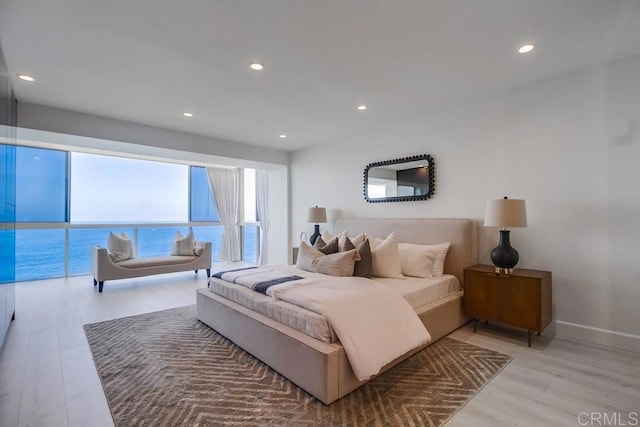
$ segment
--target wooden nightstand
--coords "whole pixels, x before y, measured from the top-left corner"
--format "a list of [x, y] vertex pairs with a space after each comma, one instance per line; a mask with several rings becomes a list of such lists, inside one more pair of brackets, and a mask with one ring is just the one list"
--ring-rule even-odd
[[510, 275], [496, 273], [494, 266], [486, 265], [477, 265], [465, 269], [464, 274], [465, 311], [467, 315], [474, 318], [474, 333], [479, 319], [491, 320], [513, 326], [524, 328], [528, 330], [528, 345], [531, 346], [531, 336], [535, 331], [539, 335], [550, 322], [552, 317], [551, 272], [525, 269], [517, 269]]

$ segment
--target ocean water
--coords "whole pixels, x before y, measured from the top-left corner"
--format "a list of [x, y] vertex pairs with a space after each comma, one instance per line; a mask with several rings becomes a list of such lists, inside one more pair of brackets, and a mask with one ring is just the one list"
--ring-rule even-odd
[[[69, 228], [68, 233], [68, 276], [91, 274], [91, 248], [96, 245], [106, 247], [109, 232], [119, 233], [123, 230], [134, 241], [137, 257], [161, 256], [170, 254], [173, 241], [178, 230], [185, 236], [189, 227], [140, 227], [134, 228]], [[15, 282], [60, 277], [65, 277], [65, 229], [15, 229]], [[196, 240], [212, 242], [212, 251], [213, 261], [217, 261], [217, 254], [220, 247], [223, 230], [223, 226], [192, 226]], [[249, 262], [257, 262], [258, 227], [246, 225], [243, 229], [243, 259]], [[14, 281], [9, 276], [13, 274], [11, 268], [4, 266], [0, 270], [0, 283]], [[10, 233], [14, 230], [0, 230], [0, 243], [10, 241]]]

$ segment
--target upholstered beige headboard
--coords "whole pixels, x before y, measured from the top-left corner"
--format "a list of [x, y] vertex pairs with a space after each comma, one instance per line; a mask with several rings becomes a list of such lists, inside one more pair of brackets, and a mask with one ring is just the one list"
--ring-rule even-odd
[[476, 264], [478, 255], [477, 244], [477, 233], [475, 221], [468, 219], [337, 219], [333, 229], [337, 234], [347, 229], [350, 236], [364, 232], [374, 236], [384, 238], [394, 231], [399, 242], [419, 244], [433, 244], [450, 242], [451, 246], [446, 258], [444, 272], [455, 275], [463, 284], [464, 278], [464, 268]]

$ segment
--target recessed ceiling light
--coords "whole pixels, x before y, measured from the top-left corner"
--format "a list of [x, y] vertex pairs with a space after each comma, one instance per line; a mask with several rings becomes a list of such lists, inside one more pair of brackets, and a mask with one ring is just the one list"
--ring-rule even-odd
[[18, 74], [17, 77], [22, 80], [29, 82], [31, 82], [35, 81], [35, 77], [34, 79], [32, 76], [24, 74]]
[[250, 63], [249, 66], [252, 70], [259, 71], [263, 70], [264, 68], [263, 64], [256, 62], [252, 62], [254, 63]]
[[519, 53], [528, 53], [534, 50], [535, 46], [532, 44], [524, 44], [526, 45], [522, 45], [518, 50]]
[[183, 115], [185, 117], [193, 117], [193, 113], [189, 112], [184, 112]]
[[285, 139], [283, 138], [287, 138], [287, 135], [285, 134], [280, 134], [279, 137], [280, 138]]
[[367, 105], [360, 105], [356, 108], [361, 111], [367, 110], [368, 106], [367, 108]]

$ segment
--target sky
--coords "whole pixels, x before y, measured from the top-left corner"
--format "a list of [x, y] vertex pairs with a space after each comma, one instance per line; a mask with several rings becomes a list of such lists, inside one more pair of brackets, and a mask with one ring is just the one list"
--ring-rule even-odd
[[[67, 152], [29, 147], [19, 147], [16, 158], [17, 186], [16, 222], [64, 222], [69, 210], [71, 224], [104, 224], [185, 223], [189, 221], [189, 166], [170, 163], [74, 152], [70, 153], [70, 194], [69, 207], [66, 202], [67, 172], [65, 167]], [[204, 168], [196, 168], [193, 172], [192, 192], [201, 192], [204, 197], [194, 197], [191, 208], [194, 221], [218, 221], [218, 216], [211, 198]], [[253, 223], [256, 217], [255, 202], [255, 169], [244, 169], [244, 211], [246, 222]]]
[[71, 223], [117, 223], [122, 222], [137, 223], [188, 222], [188, 166], [152, 161], [79, 153], [72, 153], [71, 158]]

